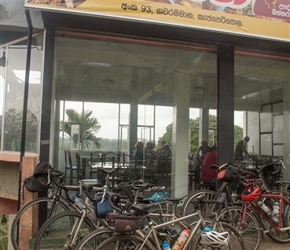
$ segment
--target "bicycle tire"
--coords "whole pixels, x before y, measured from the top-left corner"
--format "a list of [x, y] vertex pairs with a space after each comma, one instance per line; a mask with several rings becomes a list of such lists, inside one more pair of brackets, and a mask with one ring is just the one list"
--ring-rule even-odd
[[[125, 249], [144, 250], [148, 250], [157, 249], [153, 247], [151, 243], [147, 242], [144, 242], [144, 239], [136, 235], [132, 235], [126, 234], [124, 235], [117, 235], [110, 238], [101, 243], [95, 250], [104, 250], [117, 249], [115, 248], [111, 248], [114, 246], [118, 246], [118, 249]], [[145, 247], [140, 248], [141, 244], [143, 244], [144, 243], [144, 246]]]
[[[197, 197], [201, 195], [205, 195], [206, 196], [205, 200], [215, 200], [218, 194], [217, 192], [211, 190], [205, 189], [201, 190], [199, 190], [194, 192], [190, 194], [183, 204], [182, 209], [182, 215], [185, 216], [193, 213], [196, 212], [196, 211], [193, 204]], [[210, 207], [214, 205], [209, 203], [207, 204], [202, 204], [202, 207], [200, 207], [201, 212], [202, 210], [202, 214], [204, 217], [208, 217], [211, 213], [211, 211]], [[191, 219], [187, 219], [186, 221], [188, 224], [192, 224], [196, 219], [197, 218], [189, 218]]]
[[182, 208], [182, 215], [185, 216], [190, 214], [194, 212], [195, 212], [195, 210], [193, 206], [193, 201], [195, 201], [197, 197], [203, 194], [207, 195], [206, 196], [206, 200], [214, 200], [217, 195], [217, 192], [207, 189], [203, 189], [194, 192], [190, 194], [184, 202]]
[[76, 247], [76, 249], [80, 250], [84, 249], [88, 250], [92, 249], [93, 250], [105, 240], [106, 240], [111, 237], [112, 237], [114, 232], [111, 230], [107, 228], [100, 228], [95, 230], [83, 238]]
[[239, 232], [231, 225], [227, 223], [221, 222], [217, 222], [215, 227], [214, 228], [215, 231], [220, 232], [225, 232], [225, 231], [229, 232], [229, 242], [228, 246], [222, 247], [211, 246], [203, 243], [201, 239], [201, 234], [198, 234], [194, 241], [194, 245], [192, 249], [201, 250], [205, 249], [209, 249], [216, 250], [216, 249], [223, 250], [244, 250], [248, 249], [245, 245], [244, 241], [241, 236]]
[[[46, 197], [42, 197], [29, 202], [24, 205], [17, 213], [12, 223], [10, 232], [11, 238], [11, 242], [15, 250], [24, 249], [28, 249], [28, 243], [27, 239], [35, 238], [39, 228], [39, 224], [43, 224], [47, 219], [56, 214], [61, 212], [70, 210], [68, 206], [64, 202], [60, 201], [56, 201], [52, 198]], [[35, 213], [36, 215], [37, 211], [39, 216], [36, 218]], [[25, 239], [24, 241], [20, 241], [17, 239]]]
[[68, 211], [58, 214], [46, 221], [40, 229], [38, 234], [34, 243], [34, 250], [45, 249], [75, 249], [76, 245], [89, 233], [96, 229], [96, 225], [87, 217], [85, 217], [84, 221], [81, 225], [77, 235], [75, 236], [77, 237], [76, 242], [72, 243], [71, 241], [75, 235], [75, 228], [74, 223], [77, 223], [79, 219], [81, 219], [83, 213], [73, 211]]
[[219, 220], [230, 224], [237, 229], [240, 233], [245, 243], [247, 249], [256, 250], [258, 250], [263, 236], [261, 229], [262, 226], [259, 220], [252, 210], [248, 209], [246, 213], [246, 220], [244, 225], [242, 227], [239, 223], [242, 211], [240, 206], [232, 206], [222, 210], [219, 214]]

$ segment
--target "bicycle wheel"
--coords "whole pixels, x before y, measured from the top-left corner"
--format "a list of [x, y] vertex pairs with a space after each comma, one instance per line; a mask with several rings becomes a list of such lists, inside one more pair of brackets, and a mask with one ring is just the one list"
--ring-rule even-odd
[[120, 235], [114, 236], [106, 240], [99, 245], [95, 250], [109, 250], [113, 249], [132, 250], [149, 250], [156, 249], [149, 242], [145, 242], [143, 247], [141, 248], [142, 243], [143, 245], [144, 239], [139, 237], [140, 236], [132, 235], [127, 234], [129, 235]]
[[[195, 212], [194, 205], [193, 207], [193, 202], [196, 201], [196, 197], [197, 197], [204, 194], [205, 196], [206, 194], [206, 200], [214, 200], [217, 195], [217, 192], [211, 190], [205, 189], [201, 190], [199, 190], [192, 193], [191, 193], [185, 201], [182, 208], [182, 212], [183, 216], [188, 215], [194, 212]], [[206, 214], [206, 206], [210, 204], [204, 204], [203, 209], [204, 207], [204, 211]]]
[[88, 250], [92, 249], [93, 250], [104, 241], [113, 236], [113, 232], [107, 228], [102, 228], [95, 230], [82, 239], [77, 246], [76, 249], [80, 250], [84, 249]]
[[243, 239], [247, 249], [256, 250], [258, 250], [261, 242], [262, 236], [261, 225], [258, 218], [256, 216], [252, 211], [248, 209], [246, 213], [246, 218], [245, 222], [243, 226], [240, 225], [240, 221], [242, 210], [241, 212], [241, 207], [237, 206], [234, 206], [223, 209], [220, 213], [219, 216], [219, 220], [230, 224], [238, 230], [241, 235]]
[[80, 212], [71, 211], [67, 211], [62, 213], [58, 214], [46, 221], [40, 229], [35, 241], [34, 246], [34, 250], [43, 249], [48, 249], [52, 250], [63, 249], [75, 249], [76, 245], [89, 233], [97, 228], [89, 218], [85, 217], [83, 223], [79, 223], [82, 216]]
[[[195, 210], [194, 206], [194, 202], [195, 202], [197, 197], [201, 195], [205, 195], [205, 200], [215, 200], [218, 194], [217, 192], [211, 190], [205, 189], [204, 189], [192, 193], [186, 200], [183, 205], [182, 210], [183, 216], [185, 216], [193, 213], [197, 211]], [[204, 217], [208, 217], [211, 213], [211, 207], [215, 207], [217, 206], [209, 203], [207, 204], [202, 204], [202, 207], [200, 207], [201, 212], [202, 210], [202, 214]], [[189, 219], [188, 219], [185, 221], [189, 224], [191, 224], [198, 219], [198, 217], [194, 217]]]
[[28, 203], [23, 206], [18, 212], [11, 226], [11, 231], [10, 229], [11, 237], [11, 241], [13, 246], [15, 250], [22, 249], [29, 249], [29, 241], [34, 238], [35, 238], [38, 232], [40, 226], [49, 218], [53, 216], [58, 213], [69, 210], [69, 208], [64, 202], [60, 201], [56, 201], [52, 198], [46, 197], [42, 197], [44, 198], [39, 198]]
[[[268, 232], [265, 234], [274, 241], [281, 244], [288, 243], [290, 242], [290, 230], [285, 231], [281, 232], [282, 231], [276, 231], [271, 225]], [[284, 208], [283, 217], [281, 222], [279, 222], [281, 227], [289, 227], [290, 225], [290, 209], [288, 205], [287, 204]]]
[[244, 241], [241, 236], [240, 234], [234, 227], [227, 223], [221, 222], [217, 222], [216, 226], [214, 227], [214, 231], [220, 233], [224, 232], [228, 232], [229, 238], [228, 243], [224, 245], [217, 239], [212, 238], [208, 241], [204, 241], [202, 238], [200, 232], [195, 241], [194, 242], [194, 247], [191, 249], [201, 250], [208, 249], [228, 250], [226, 249], [233, 250], [241, 250], [252, 249], [250, 248], [246, 248]]

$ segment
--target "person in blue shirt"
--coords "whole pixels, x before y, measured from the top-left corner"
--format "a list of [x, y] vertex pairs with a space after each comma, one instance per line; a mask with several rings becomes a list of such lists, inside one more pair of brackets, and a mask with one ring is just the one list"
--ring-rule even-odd
[[142, 141], [138, 141], [135, 145], [134, 147], [133, 154], [132, 154], [134, 161], [135, 159], [136, 164], [140, 165], [141, 164], [142, 166], [143, 158], [143, 151], [144, 143]]

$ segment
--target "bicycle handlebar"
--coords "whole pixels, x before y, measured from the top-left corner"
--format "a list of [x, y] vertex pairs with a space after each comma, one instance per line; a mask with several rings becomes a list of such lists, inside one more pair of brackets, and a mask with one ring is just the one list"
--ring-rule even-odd
[[[240, 174], [249, 176], [250, 174], [250, 177], [254, 178], [258, 178], [259, 177], [258, 173], [257, 173], [254, 171], [247, 170], [241, 169], [239, 167], [238, 172]], [[246, 176], [240, 176], [241, 180], [242, 179]]]
[[[272, 161], [269, 163], [262, 165], [260, 169], [258, 170], [260, 174], [261, 173], [264, 171], [268, 171], [268, 173], [272, 175], [276, 175], [280, 173], [282, 170], [282, 168], [286, 169], [285, 165], [283, 164], [282, 160], [278, 160], [280, 161]], [[272, 169], [270, 168], [273, 167]]]

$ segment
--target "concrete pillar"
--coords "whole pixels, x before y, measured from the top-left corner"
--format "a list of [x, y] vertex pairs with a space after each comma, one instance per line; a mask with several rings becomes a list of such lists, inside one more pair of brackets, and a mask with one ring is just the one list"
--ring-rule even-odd
[[137, 128], [138, 118], [138, 104], [136, 103], [132, 103], [130, 107], [130, 111], [129, 132], [129, 155], [131, 156], [132, 153], [134, 149], [134, 145], [136, 144], [138, 137], [137, 139], [138, 126]]
[[189, 119], [190, 81], [190, 76], [183, 74], [176, 74], [174, 87], [173, 120], [172, 143], [172, 169], [171, 186], [172, 190], [171, 195], [173, 197], [180, 197], [188, 193], [188, 164], [189, 142]]
[[209, 122], [209, 110], [207, 106], [206, 108], [204, 108], [200, 109], [200, 113], [199, 130], [199, 143], [204, 139], [206, 139], [208, 142], [208, 138]]

